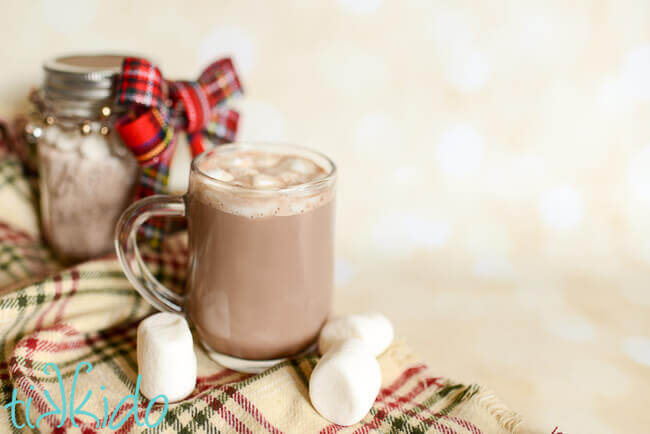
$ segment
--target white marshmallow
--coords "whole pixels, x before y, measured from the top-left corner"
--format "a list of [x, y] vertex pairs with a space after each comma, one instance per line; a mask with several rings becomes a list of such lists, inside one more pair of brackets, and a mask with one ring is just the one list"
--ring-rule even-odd
[[58, 144], [60, 136], [62, 131], [59, 127], [55, 125], [51, 125], [43, 130], [43, 134], [42, 138], [46, 143], [54, 145]]
[[330, 421], [342, 425], [351, 425], [361, 420], [368, 412], [376, 399], [381, 383], [381, 374], [379, 365], [375, 357], [368, 351], [364, 343], [357, 339], [350, 339], [335, 346], [317, 363], [311, 375], [309, 386], [309, 394], [313, 406], [321, 415]]
[[82, 140], [76, 132], [68, 131], [61, 130], [60, 128], [55, 126], [50, 127], [46, 128], [46, 134], [51, 130], [55, 131], [48, 137], [45, 139], [50, 143], [55, 145], [59, 150], [67, 151], [79, 148], [82, 142]]
[[252, 165], [253, 161], [250, 157], [244, 157], [236, 156], [224, 161], [223, 164], [224, 164], [229, 167], [234, 168], [248, 167]]
[[92, 160], [100, 160], [108, 157], [110, 154], [109, 144], [107, 142], [103, 137], [96, 134], [91, 134], [86, 136], [81, 140], [80, 149], [81, 154], [85, 157]]
[[281, 158], [277, 155], [273, 154], [265, 154], [259, 158], [255, 159], [255, 163], [257, 167], [271, 167], [276, 165], [280, 159]]
[[284, 185], [288, 185], [295, 184], [299, 183], [301, 176], [300, 174], [293, 172], [284, 172], [279, 175], [279, 179], [282, 184]]
[[394, 331], [391, 323], [384, 315], [377, 313], [367, 313], [365, 314], [354, 314], [344, 315], [333, 319], [327, 322], [321, 331], [318, 344], [320, 353], [323, 354], [327, 353], [331, 347], [347, 339], [353, 338], [360, 339], [372, 354], [376, 356], [382, 353], [389, 346], [393, 339]]
[[229, 172], [225, 170], [218, 168], [206, 171], [206, 174], [211, 177], [220, 181], [227, 182], [231, 182], [234, 178], [234, 176]]
[[169, 402], [175, 402], [181, 400], [189, 395], [195, 387], [197, 374], [197, 362], [194, 350], [192, 336], [186, 320], [181, 315], [165, 312], [152, 315], [142, 321], [137, 330], [137, 355], [138, 369], [141, 376], [141, 391], [144, 396], [151, 399], [161, 394], [166, 396]]
[[289, 158], [286, 162], [287, 167], [292, 171], [300, 174], [307, 175], [314, 173], [317, 169], [317, 167], [314, 163], [309, 160], [302, 158]]
[[262, 174], [258, 174], [253, 176], [253, 186], [257, 188], [268, 188], [275, 187], [279, 185], [278, 179], [272, 176]]

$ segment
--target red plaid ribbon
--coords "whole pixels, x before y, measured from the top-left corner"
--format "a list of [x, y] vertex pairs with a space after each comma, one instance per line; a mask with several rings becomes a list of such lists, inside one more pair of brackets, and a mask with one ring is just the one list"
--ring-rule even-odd
[[117, 103], [130, 107], [130, 112], [116, 122], [115, 128], [143, 168], [143, 179], [136, 194], [136, 199], [152, 194], [166, 192], [168, 170], [175, 146], [175, 133], [179, 131], [187, 132], [193, 155], [201, 153], [206, 147], [204, 137], [208, 137], [218, 144], [232, 141], [236, 134], [239, 116], [238, 112], [221, 106], [229, 97], [242, 91], [241, 85], [231, 60], [227, 58], [218, 60], [206, 68], [196, 82], [186, 81], [165, 81], [157, 67], [145, 59], [128, 57], [124, 59], [117, 97]]
[[[166, 81], [157, 67], [145, 59], [128, 57], [124, 59], [117, 95], [117, 103], [129, 107], [129, 113], [115, 123], [116, 130], [142, 167], [140, 182], [135, 195], [136, 199], [159, 193], [167, 193], [169, 168], [176, 144], [176, 134], [180, 131], [187, 133], [192, 155], [196, 156], [206, 149], [206, 136], [214, 143], [224, 143], [234, 141], [240, 116], [236, 111], [223, 107], [223, 103], [230, 97], [243, 91], [231, 59], [226, 58], [216, 61], [204, 70], [197, 81]], [[159, 247], [164, 223], [159, 219], [153, 219], [142, 226], [142, 233], [152, 246]]]

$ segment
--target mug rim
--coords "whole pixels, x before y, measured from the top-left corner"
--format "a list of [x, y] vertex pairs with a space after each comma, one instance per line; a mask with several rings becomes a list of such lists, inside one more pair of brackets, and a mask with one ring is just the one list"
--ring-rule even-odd
[[[328, 156], [318, 151], [300, 145], [273, 143], [247, 142], [234, 142], [214, 147], [204, 151], [195, 157], [191, 163], [191, 172], [199, 175], [205, 180], [221, 189], [225, 189], [234, 192], [244, 192], [265, 195], [284, 193], [304, 192], [330, 185], [335, 179], [337, 175], [337, 166]], [[274, 149], [281, 153], [292, 150], [301, 153], [310, 154], [324, 160], [331, 167], [324, 177], [294, 185], [261, 189], [250, 186], [236, 185], [212, 177], [199, 168], [199, 163], [209, 155], [215, 152], [224, 152], [236, 149], [244, 149], [257, 150]], [[314, 163], [318, 165], [312, 158], [310, 158]]]

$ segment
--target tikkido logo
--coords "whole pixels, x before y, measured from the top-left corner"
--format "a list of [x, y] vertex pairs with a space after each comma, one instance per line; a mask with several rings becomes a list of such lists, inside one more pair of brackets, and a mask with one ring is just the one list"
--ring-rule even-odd
[[[71, 425], [79, 429], [75, 415], [85, 415], [95, 420], [97, 428], [119, 429], [132, 415], [135, 423], [139, 426], [145, 425], [149, 428], [155, 428], [162, 422], [168, 411], [168, 400], [166, 396], [161, 394], [150, 400], [143, 421], [138, 416], [138, 404], [141, 375], [138, 375], [134, 394], [127, 395], [121, 400], [113, 411], [109, 413], [108, 402], [104, 395], [103, 400], [104, 415], [102, 419], [90, 412], [83, 410], [84, 405], [88, 402], [92, 394], [92, 390], [88, 390], [84, 398], [75, 409], [75, 396], [77, 381], [81, 369], [85, 367], [88, 374], [92, 371], [92, 363], [83, 360], [76, 367], [68, 401], [66, 398], [65, 390], [61, 373], [57, 365], [53, 363], [47, 363], [43, 370], [44, 374], [49, 376], [51, 368], [57, 377], [61, 398], [60, 406], [56, 404], [47, 390], [43, 391], [45, 397], [54, 409], [39, 416], [35, 425], [29, 420], [30, 409], [33, 398], [29, 397], [26, 401], [18, 400], [16, 387], [12, 393], [12, 401], [3, 406], [11, 411], [11, 421], [15, 428], [22, 429], [25, 425], [18, 422], [16, 416], [17, 409], [20, 403], [25, 406], [25, 418], [28, 428], [40, 428], [40, 422], [44, 417], [60, 415], [60, 423], [56, 428], [62, 428], [69, 416]], [[149, 424], [149, 414], [152, 407], [161, 398], [164, 403], [163, 409], [157, 421], [153, 424]], [[120, 410], [130, 399], [134, 403], [119, 422], [114, 421]], [[101, 385], [99, 390], [106, 390], [105, 386]], [[30, 385], [30, 390], [34, 390], [34, 386]]]

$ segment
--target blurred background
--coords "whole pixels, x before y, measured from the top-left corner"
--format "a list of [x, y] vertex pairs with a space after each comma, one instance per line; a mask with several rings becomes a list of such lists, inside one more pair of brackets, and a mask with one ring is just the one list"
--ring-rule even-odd
[[339, 312], [379, 309], [394, 321], [397, 331], [438, 374], [465, 381], [476, 381], [492, 389], [537, 432], [550, 433], [556, 425], [565, 433], [643, 432], [650, 424], [646, 400], [650, 387], [650, 5], [649, 1], [543, 1], [469, 2], [361, 0], [248, 2], [84, 1], [2, 1], [1, 10], [0, 116], [7, 117], [26, 110], [28, 90], [42, 81], [41, 62], [55, 55], [80, 52], [136, 52], [156, 61], [167, 78], [192, 79], [214, 58], [232, 55], [243, 80], [246, 95], [235, 102], [243, 114], [239, 140], [297, 143], [330, 154], [340, 168], [335, 309]]

